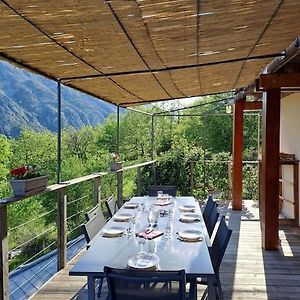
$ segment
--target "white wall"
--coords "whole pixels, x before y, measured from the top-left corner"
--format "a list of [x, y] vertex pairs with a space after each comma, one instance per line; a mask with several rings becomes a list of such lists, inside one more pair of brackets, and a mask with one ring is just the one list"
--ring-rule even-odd
[[[280, 152], [296, 154], [296, 159], [300, 160], [300, 93], [294, 93], [281, 99], [281, 112], [280, 145]], [[289, 184], [283, 184], [283, 196], [287, 199], [293, 200], [293, 186]], [[284, 166], [283, 169], [283, 178], [286, 180], [291, 182], [293, 179], [292, 166]], [[289, 217], [294, 217], [293, 211], [294, 211], [293, 205], [285, 202], [283, 209], [284, 214]]]

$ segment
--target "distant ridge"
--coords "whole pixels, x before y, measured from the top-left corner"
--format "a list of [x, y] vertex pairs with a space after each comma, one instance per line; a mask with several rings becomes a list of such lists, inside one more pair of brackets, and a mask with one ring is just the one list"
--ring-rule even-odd
[[[47, 129], [53, 131], [57, 131], [57, 84], [53, 81], [18, 68], [5, 62], [0, 62], [0, 134], [13, 137], [18, 136], [21, 128], [28, 128], [39, 131]], [[116, 111], [115, 106], [69, 88], [62, 87], [62, 110], [63, 128], [68, 127], [79, 128], [84, 125], [89, 125], [93, 126], [101, 122], [110, 114]]]

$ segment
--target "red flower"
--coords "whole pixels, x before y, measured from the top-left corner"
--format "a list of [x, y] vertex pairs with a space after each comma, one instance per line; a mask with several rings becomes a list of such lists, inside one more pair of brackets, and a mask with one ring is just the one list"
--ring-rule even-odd
[[18, 178], [22, 177], [26, 174], [27, 170], [25, 166], [22, 166], [22, 167], [11, 170], [10, 174], [14, 177]]

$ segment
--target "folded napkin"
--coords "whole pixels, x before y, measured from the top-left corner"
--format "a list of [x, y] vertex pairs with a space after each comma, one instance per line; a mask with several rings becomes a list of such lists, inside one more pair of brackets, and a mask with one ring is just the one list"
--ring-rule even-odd
[[149, 231], [149, 229], [147, 229], [141, 232], [137, 233], [136, 232], [136, 236], [151, 240], [164, 234], [163, 232], [157, 230]]
[[165, 206], [173, 203], [170, 201], [160, 200], [156, 200], [158, 201], [154, 202], [154, 205]]

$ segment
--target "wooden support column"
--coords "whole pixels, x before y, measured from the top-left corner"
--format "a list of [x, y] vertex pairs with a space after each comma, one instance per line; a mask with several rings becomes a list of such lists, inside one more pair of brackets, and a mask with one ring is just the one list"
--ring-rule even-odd
[[65, 189], [61, 189], [58, 191], [57, 210], [57, 263], [57, 269], [60, 270], [64, 268], [66, 266], [67, 262], [67, 196], [65, 193]]
[[123, 169], [121, 169], [117, 171], [117, 199], [118, 205], [120, 208], [123, 204]]
[[9, 300], [9, 277], [8, 256], [8, 237], [7, 216], [7, 206], [4, 206], [0, 207], [0, 238], [1, 242], [0, 249], [1, 253], [0, 254], [0, 300]]
[[232, 209], [237, 210], [242, 210], [242, 170], [243, 148], [243, 112], [245, 104], [245, 98], [241, 98], [243, 99], [236, 100], [234, 107], [233, 133], [233, 165], [232, 180], [233, 178], [232, 187]]
[[265, 250], [278, 250], [278, 245], [279, 241], [278, 237], [279, 223], [279, 162], [280, 140], [280, 88], [268, 89], [263, 96], [263, 133], [262, 148], [261, 189], [261, 200], [260, 198], [261, 215], [262, 245]]
[[97, 177], [93, 179], [93, 205], [96, 206], [100, 204], [101, 198], [101, 184], [100, 179], [101, 181], [100, 177]]
[[194, 162], [192, 161], [190, 161], [190, 191], [191, 195], [193, 195], [194, 185]]
[[157, 184], [157, 180], [156, 167], [156, 162], [153, 162], [151, 166], [152, 176], [152, 181], [155, 186]]
[[141, 196], [141, 167], [138, 167], [137, 170], [137, 179], [136, 177], [137, 183], [137, 196]]

